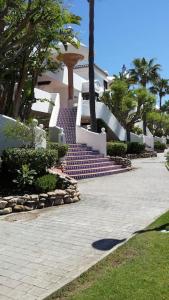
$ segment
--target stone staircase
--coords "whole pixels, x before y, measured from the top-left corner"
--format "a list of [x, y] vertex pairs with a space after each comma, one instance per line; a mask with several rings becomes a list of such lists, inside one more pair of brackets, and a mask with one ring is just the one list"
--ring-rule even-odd
[[78, 180], [81, 179], [96, 177], [116, 174], [128, 171], [128, 168], [122, 168], [122, 166], [116, 164], [107, 157], [101, 154], [97, 151], [92, 149], [93, 148], [88, 147], [84, 144], [71, 144], [70, 143], [68, 152], [65, 159], [66, 164], [65, 165], [65, 173], [66, 173], [70, 176]]
[[66, 142], [68, 144], [75, 144], [76, 142], [76, 122], [77, 108], [75, 107], [71, 108], [61, 108], [59, 112], [57, 124], [57, 126], [63, 128], [64, 130]]
[[110, 175], [119, 173], [124, 172], [129, 169], [122, 168], [122, 166], [116, 164], [107, 157], [99, 153], [99, 151], [93, 149], [84, 144], [76, 144], [76, 121], [77, 107], [71, 108], [61, 108], [58, 117], [57, 127], [58, 126], [64, 129], [65, 136], [66, 142], [69, 146], [68, 152], [65, 158], [65, 173], [74, 178], [78, 180], [80, 179], [96, 177], [101, 176]]

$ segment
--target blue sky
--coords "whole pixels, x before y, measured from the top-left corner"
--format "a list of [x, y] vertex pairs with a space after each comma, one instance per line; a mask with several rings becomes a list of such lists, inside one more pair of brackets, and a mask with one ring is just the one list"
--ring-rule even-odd
[[[96, 51], [95, 61], [98, 65], [111, 74], [116, 74], [120, 71], [123, 64], [125, 64], [129, 68], [133, 59], [137, 57], [144, 57], [148, 59], [152, 58], [156, 58], [158, 63], [162, 64], [162, 70], [161, 75], [164, 77], [169, 78], [169, 0], [95, 0], [95, 53]], [[80, 40], [86, 44], [88, 44], [88, 4], [87, 0], [64, 0], [71, 7], [71, 11], [81, 16], [82, 18], [81, 26], [76, 28], [79, 33]]]

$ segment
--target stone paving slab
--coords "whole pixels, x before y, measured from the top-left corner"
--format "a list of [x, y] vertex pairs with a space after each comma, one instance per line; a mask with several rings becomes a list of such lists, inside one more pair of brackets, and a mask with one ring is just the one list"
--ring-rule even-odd
[[112, 247], [118, 245], [126, 239], [130, 238], [134, 232], [143, 228], [164, 212], [169, 208], [169, 192], [168, 188], [169, 174], [164, 165], [164, 159], [162, 155], [157, 158], [134, 160], [135, 170], [122, 174], [81, 181], [79, 183], [79, 187], [82, 194], [82, 201], [75, 204], [45, 209], [44, 210], [12, 215], [0, 218], [0, 300], [41, 300], [75, 278], [110, 252]]

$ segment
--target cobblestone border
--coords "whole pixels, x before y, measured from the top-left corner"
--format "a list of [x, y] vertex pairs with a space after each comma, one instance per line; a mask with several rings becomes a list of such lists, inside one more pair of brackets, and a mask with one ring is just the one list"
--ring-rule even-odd
[[77, 186], [77, 181], [63, 174], [60, 174], [59, 176], [63, 183], [63, 185], [65, 189], [57, 189], [53, 191], [47, 193], [37, 194], [26, 194], [22, 196], [18, 195], [19, 196], [13, 196], [13, 195], [5, 197], [0, 197], [0, 215], [6, 215], [12, 213], [27, 211], [30, 211], [36, 209], [41, 209], [47, 207], [73, 203], [78, 202], [80, 199], [80, 193]]

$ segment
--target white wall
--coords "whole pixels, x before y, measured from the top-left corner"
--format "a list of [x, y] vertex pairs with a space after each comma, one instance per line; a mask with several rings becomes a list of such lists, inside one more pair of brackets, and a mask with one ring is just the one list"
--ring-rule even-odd
[[106, 139], [106, 134], [100, 133], [102, 134], [95, 133], [87, 130], [81, 127], [82, 106], [83, 101], [81, 93], [79, 94], [78, 103], [77, 113], [76, 122], [76, 142], [79, 143], [84, 143], [96, 150], [97, 150], [102, 154], [106, 155], [107, 154]]
[[[32, 109], [34, 111], [47, 113], [51, 113], [53, 109], [53, 105], [55, 102], [55, 98], [56, 100], [57, 94], [55, 93], [49, 93], [43, 90], [42, 90], [35, 88], [34, 90], [35, 94], [35, 98], [38, 99], [42, 99], [42, 101], [38, 100], [34, 103], [33, 102]], [[45, 100], [46, 98], [46, 102]]]
[[84, 143], [91, 147], [95, 150], [98, 150], [101, 154], [106, 155], [106, 134], [100, 134], [89, 131], [79, 126], [76, 126], [76, 139], [77, 143]]
[[[105, 104], [101, 102], [96, 102], [96, 115], [97, 119], [102, 119], [113, 132], [117, 137], [118, 139], [122, 141], [126, 141], [126, 131], [122, 126], [117, 119], [111, 112]], [[88, 100], [84, 100], [82, 104], [82, 116], [87, 117], [91, 116], [90, 115], [89, 106], [89, 102]]]
[[2, 115], [0, 115], [0, 155], [1, 155], [3, 150], [9, 147], [18, 147], [22, 145], [23, 143], [23, 142], [16, 139], [9, 138], [5, 136], [4, 132], [4, 128], [9, 124], [9, 125], [17, 123], [15, 122], [17, 121], [9, 117]]
[[166, 137], [160, 137], [162, 138], [158, 137], [155, 136], [154, 139], [155, 142], [160, 141], [158, 142], [166, 144], [167, 142], [167, 141]]

